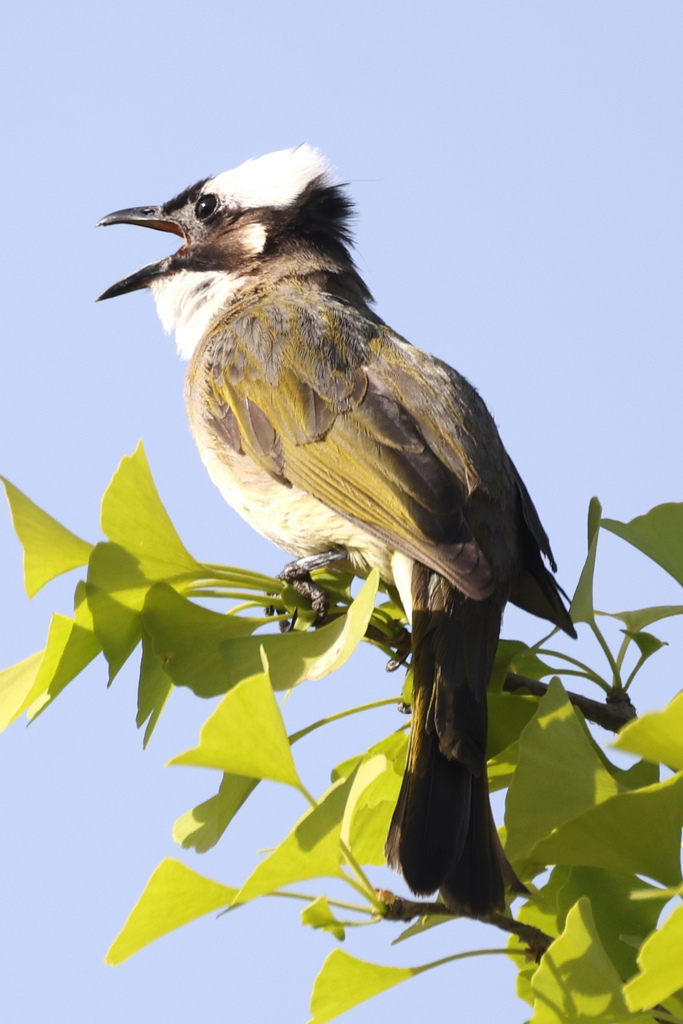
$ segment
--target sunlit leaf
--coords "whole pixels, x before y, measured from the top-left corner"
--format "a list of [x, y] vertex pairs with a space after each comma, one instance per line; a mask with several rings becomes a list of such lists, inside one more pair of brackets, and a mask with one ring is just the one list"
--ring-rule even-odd
[[661, 783], [636, 790], [621, 792], [558, 827], [550, 836], [537, 844], [530, 855], [542, 864], [554, 863], [599, 867], [647, 876], [667, 885], [676, 885], [681, 881], [680, 860], [680, 836], [683, 823], [683, 775], [679, 774]]
[[12, 666], [0, 671], [0, 732], [22, 714], [27, 705], [27, 699], [32, 690], [42, 659], [44, 651], [40, 651]]
[[[617, 783], [601, 763], [560, 682], [553, 679], [545, 696], [539, 702], [537, 713], [521, 733], [518, 764], [509, 789], [506, 812], [507, 854], [513, 860], [529, 857], [537, 843], [564, 823], [618, 792]], [[558, 863], [551, 860], [542, 863]]]
[[373, 611], [379, 578], [377, 572], [373, 570], [346, 614], [320, 629], [308, 632], [265, 635], [250, 639], [231, 639], [221, 644], [221, 650], [226, 659], [231, 675], [254, 671], [261, 644], [265, 650], [271, 670], [271, 680], [275, 690], [288, 689], [305, 680], [318, 680], [339, 668], [351, 655], [365, 634]]
[[498, 645], [488, 693], [496, 694], [501, 692], [506, 677], [509, 672], [514, 672], [535, 679], [539, 680], [552, 673], [553, 669], [539, 658], [537, 654], [525, 643], [519, 641], [500, 639]]
[[643, 660], [648, 658], [662, 648], [666, 644], [654, 635], [644, 631], [640, 631], [624, 630], [623, 632], [634, 641], [640, 652]]
[[641, 551], [662, 567], [683, 586], [683, 503], [666, 503], [655, 507], [645, 514], [625, 523], [610, 519], [603, 519], [601, 525], [606, 529], [620, 537]]
[[194, 848], [199, 854], [208, 851], [218, 842], [234, 816], [257, 786], [260, 780], [242, 776], [225, 773], [217, 794], [187, 812], [176, 821], [173, 828], [173, 840], [185, 848]]
[[340, 831], [345, 806], [352, 783], [353, 775], [350, 779], [333, 784], [319, 801], [317, 806], [306, 811], [283, 842], [257, 866], [235, 898], [235, 904], [242, 903], [272, 892], [295, 882], [320, 877], [344, 877], [341, 865]]
[[119, 964], [143, 947], [170, 932], [205, 914], [230, 905], [237, 890], [220, 884], [196, 873], [177, 860], [167, 858], [157, 867], [119, 934], [106, 954], [106, 962], [113, 965]]
[[232, 672], [221, 651], [221, 646], [228, 638], [249, 636], [262, 623], [264, 619], [222, 614], [200, 606], [180, 595], [164, 582], [151, 587], [146, 597], [142, 614], [142, 623], [151, 641], [153, 650], [174, 685], [188, 687], [200, 696], [214, 696], [228, 692], [237, 681], [262, 672], [261, 641], [265, 638], [255, 639], [256, 656], [250, 663], [251, 672], [244, 665], [238, 672]]
[[182, 543], [160, 499], [153, 480], [141, 441], [132, 455], [123, 457], [102, 499], [101, 520], [102, 530], [110, 540], [124, 548], [137, 559], [142, 573], [154, 580], [169, 580], [177, 575], [193, 577], [198, 573], [199, 567]]
[[138, 709], [136, 719], [136, 724], [139, 728], [147, 721], [147, 725], [142, 746], [146, 747], [173, 688], [171, 680], [164, 670], [163, 661], [154, 654], [151, 642], [143, 627], [142, 633], [143, 637], [142, 654], [138, 687]]
[[672, 616], [683, 615], [683, 605], [678, 606], [658, 606], [630, 611], [614, 613], [599, 613], [622, 621], [629, 631], [637, 632], [656, 622]]
[[63, 573], [86, 564], [93, 546], [78, 537], [41, 509], [6, 479], [0, 476], [4, 485], [15, 529], [23, 548], [25, 589], [29, 597], [33, 597], [46, 583]]
[[[562, 928], [570, 908], [583, 896], [589, 897], [597, 931], [609, 957], [623, 979], [631, 977], [636, 969], [636, 948], [623, 941], [622, 935], [639, 936], [641, 942], [656, 925], [661, 907], [656, 901], [635, 901], [630, 898], [631, 891], [638, 886], [642, 889], [645, 884], [634, 875], [623, 874], [617, 871], [587, 867], [573, 867], [558, 894], [558, 911]], [[656, 892], [656, 888], [649, 886], [650, 891]]]
[[387, 834], [401, 785], [402, 773], [396, 769], [396, 765], [383, 754], [378, 754], [362, 763], [357, 772], [346, 806], [340, 837], [350, 848], [356, 860], [363, 865], [383, 865], [386, 861], [384, 850]]
[[136, 559], [122, 547], [111, 543], [101, 543], [96, 546], [92, 553], [88, 567], [87, 590], [88, 605], [93, 618], [93, 627], [108, 662], [111, 681], [136, 647], [141, 638], [140, 613], [147, 593], [152, 583], [142, 572]]
[[220, 769], [228, 773], [260, 779], [267, 779], [300, 788], [301, 784], [295, 767], [283, 721], [267, 673], [263, 672], [242, 681], [229, 692], [201, 728], [199, 745], [173, 758], [169, 763], [173, 765], [190, 765]]
[[570, 613], [573, 623], [583, 622], [590, 623], [594, 621], [593, 582], [602, 509], [599, 500], [595, 497], [589, 502], [588, 520], [588, 553], [570, 608]]
[[319, 930], [327, 931], [340, 941], [345, 940], [345, 932], [344, 925], [333, 915], [326, 896], [321, 896], [301, 911], [301, 918], [302, 924], [307, 925]]
[[[570, 869], [562, 865], [554, 868], [546, 884], [538, 889], [528, 882], [532, 898], [522, 904], [517, 916], [519, 921], [540, 929], [544, 933], [556, 939], [564, 926], [565, 914], [561, 915], [558, 905], [558, 895], [569, 877]], [[537, 964], [525, 955], [528, 948], [528, 943], [512, 933], [508, 945], [512, 960], [518, 970], [516, 985], [517, 996], [533, 1006], [535, 1001], [535, 995], [531, 986], [531, 979], [537, 969]], [[524, 955], [524, 960], [520, 960], [520, 954]]]
[[639, 973], [626, 985], [624, 992], [627, 1003], [632, 1010], [646, 1009], [659, 1003], [683, 987], [683, 905], [679, 905], [664, 922], [660, 929], [654, 932], [644, 943], [638, 955]]
[[364, 753], [356, 755], [343, 761], [333, 769], [331, 775], [332, 781], [348, 778], [362, 763], [378, 755], [383, 755], [394, 764], [397, 772], [402, 775], [404, 770], [407, 750], [407, 735], [403, 729], [390, 734], [372, 746]]
[[538, 707], [539, 698], [521, 693], [502, 693], [489, 693], [488, 700], [489, 727], [487, 749], [487, 757], [491, 758], [507, 748], [518, 739], [523, 729], [534, 716]]
[[33, 718], [58, 696], [67, 685], [82, 672], [101, 651], [101, 647], [93, 632], [80, 626], [72, 619], [56, 614], [52, 618], [47, 642], [42, 661], [31, 691], [27, 697], [27, 710], [29, 718]]
[[664, 710], [645, 714], [629, 723], [622, 729], [614, 744], [618, 748], [638, 754], [650, 761], [662, 763], [679, 770], [683, 770], [683, 692], [678, 694]]
[[494, 792], [508, 787], [512, 781], [519, 757], [519, 741], [515, 741], [488, 761], [487, 768], [490, 792]]
[[589, 1021], [599, 1024], [612, 1024], [627, 1017], [628, 1013], [621, 991], [621, 979], [606, 953], [596, 930], [589, 899], [580, 899], [568, 914], [564, 930], [547, 951], [530, 982], [536, 998], [533, 1017], [530, 1024], [585, 1024]]
[[312, 1017], [308, 1024], [323, 1024], [364, 1001], [414, 976], [418, 970], [411, 968], [387, 967], [369, 963], [358, 959], [337, 949], [328, 956], [314, 984], [310, 1006]]
[[430, 914], [419, 917], [392, 942], [392, 946], [396, 945], [418, 935], [421, 935], [435, 927], [457, 920], [448, 914]]

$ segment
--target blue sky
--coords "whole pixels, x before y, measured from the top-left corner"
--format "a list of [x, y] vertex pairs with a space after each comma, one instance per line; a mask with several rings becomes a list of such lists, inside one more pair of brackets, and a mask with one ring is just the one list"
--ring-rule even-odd
[[[270, 150], [309, 141], [327, 154], [358, 205], [357, 256], [381, 315], [408, 339], [447, 360], [479, 387], [538, 506], [560, 565], [560, 580], [571, 593], [583, 562], [587, 500], [599, 494], [607, 515], [624, 521], [661, 502], [683, 499], [681, 448], [683, 181], [681, 40], [683, 8], [678, 2], [499, 0], [322, 5], [311, 3], [122, 2], [12, 5], [4, 15], [2, 78], [3, 399], [0, 405], [0, 472], [82, 537], [98, 538], [98, 501], [120, 458], [143, 437], [158, 487], [187, 546], [199, 558], [277, 572], [284, 556], [237, 520], [207, 479], [184, 422], [182, 366], [143, 292], [98, 306], [93, 299], [118, 278], [169, 251], [173, 237], [125, 229], [95, 231], [96, 220], [117, 208], [163, 201], [193, 181]], [[176, 1022], [192, 1015], [257, 1022], [276, 1012], [283, 1024], [306, 1020], [310, 985], [333, 940], [300, 928], [296, 911], [265, 901], [232, 919], [206, 919], [162, 941], [115, 970], [102, 965], [104, 952], [159, 859], [178, 853], [169, 836], [173, 820], [216, 788], [210, 773], [161, 766], [193, 743], [208, 708], [178, 693], [145, 754], [135, 727], [135, 672], [130, 668], [108, 693], [99, 663], [28, 730], [18, 723], [0, 740], [0, 803], [5, 836], [0, 853], [0, 936], [3, 1009], [12, 1022]], [[427, 1001], [461, 1019], [525, 1021], [527, 1008], [513, 999], [513, 970], [500, 959], [460, 964], [423, 976], [354, 1011], [349, 1021], [414, 1020]], [[68, 611], [74, 579], [55, 584], [29, 605], [23, 593], [20, 552], [7, 516], [0, 515], [0, 665], [8, 665], [42, 647], [50, 611]], [[240, 883], [258, 849], [274, 844], [302, 808], [274, 787], [216, 851], [187, 863], [229, 884]], [[611, 610], [681, 601], [680, 587], [614, 538], [603, 539], [597, 601]], [[334, 707], [391, 695], [381, 661], [365, 651], [344, 675], [295, 695], [287, 712], [293, 727]], [[475, 945], [504, 945], [489, 929], [458, 923], [392, 951], [390, 928], [355, 939], [349, 951], [380, 962], [413, 964]], [[301, 751], [307, 779], [321, 790], [331, 747], [340, 760], [396, 726], [392, 713]], [[672, 643], [635, 696], [641, 710], [664, 702], [680, 685], [681, 624], [669, 619], [658, 634]], [[517, 612], [506, 617], [504, 635], [538, 639], [539, 624]]]

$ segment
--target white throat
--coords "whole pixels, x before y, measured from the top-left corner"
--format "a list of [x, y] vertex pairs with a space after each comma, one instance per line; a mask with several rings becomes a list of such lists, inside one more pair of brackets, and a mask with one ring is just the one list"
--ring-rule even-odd
[[187, 361], [191, 358], [197, 346], [213, 322], [230, 306], [245, 280], [244, 276], [235, 273], [204, 271], [180, 271], [169, 277], [156, 279], [150, 286], [164, 330], [168, 333], [175, 331], [175, 338], [178, 351], [181, 357]]

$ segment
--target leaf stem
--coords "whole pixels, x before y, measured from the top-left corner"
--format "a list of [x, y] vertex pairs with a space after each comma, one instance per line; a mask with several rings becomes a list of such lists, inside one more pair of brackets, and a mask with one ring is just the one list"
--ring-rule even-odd
[[[360, 913], [372, 916], [376, 912], [365, 905], [360, 905], [338, 900], [334, 900], [326, 897], [329, 906], [357, 913]], [[284, 891], [276, 891], [264, 895], [278, 897], [289, 898], [311, 903], [320, 897], [315, 895]]]
[[590, 627], [599, 643], [612, 670], [613, 674], [613, 685], [610, 689], [618, 691], [623, 689], [619, 668], [609, 647], [602, 633], [594, 620], [589, 623]]
[[334, 714], [319, 720], [296, 732], [289, 736], [290, 743], [296, 742], [311, 732], [323, 726], [352, 715], [377, 708], [398, 704], [398, 697], [387, 698], [345, 710]]
[[340, 846], [345, 859], [356, 877], [357, 881], [347, 877], [347, 881], [367, 898], [374, 909], [379, 913], [383, 913], [384, 909], [384, 905], [377, 895], [375, 889], [372, 885], [359, 864], [344, 841], [340, 839]]
[[527, 951], [522, 949], [518, 950], [511, 948], [490, 948], [486, 949], [474, 950], [452, 955], [412, 969], [417, 974], [441, 966], [450, 962], [472, 957], [492, 954], [517, 955], [527, 957]]

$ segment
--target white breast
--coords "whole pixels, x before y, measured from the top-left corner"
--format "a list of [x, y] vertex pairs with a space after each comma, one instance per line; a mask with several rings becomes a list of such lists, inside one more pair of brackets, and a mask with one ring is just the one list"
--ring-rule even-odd
[[157, 311], [165, 331], [169, 333], [174, 331], [178, 351], [183, 359], [189, 360], [209, 327], [233, 301], [246, 278], [235, 273], [200, 271], [180, 271], [172, 276], [155, 280], [149, 285], [155, 299]]

